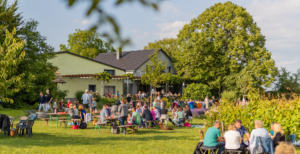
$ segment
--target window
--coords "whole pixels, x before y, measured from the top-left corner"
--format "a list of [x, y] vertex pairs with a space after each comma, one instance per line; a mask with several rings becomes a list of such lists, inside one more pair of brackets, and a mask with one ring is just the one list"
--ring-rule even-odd
[[115, 94], [115, 86], [104, 86], [104, 94], [107, 94], [109, 91], [111, 94]]
[[105, 71], [111, 74], [111, 75], [115, 75], [115, 70], [111, 70], [105, 69], [103, 70]]
[[94, 93], [96, 90], [96, 85], [89, 85], [88, 90], [91, 91], [91, 89]]
[[168, 67], [168, 72], [171, 72], [171, 67]]

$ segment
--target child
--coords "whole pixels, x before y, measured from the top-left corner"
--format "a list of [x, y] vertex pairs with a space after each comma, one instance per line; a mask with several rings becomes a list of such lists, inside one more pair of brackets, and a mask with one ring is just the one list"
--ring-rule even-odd
[[97, 101], [96, 103], [95, 98], [92, 98], [92, 107], [93, 111], [95, 111], [97, 107]]
[[153, 107], [150, 107], [150, 110], [154, 121], [156, 119], [155, 116], [155, 112]]
[[70, 108], [71, 101], [69, 99], [67, 103], [67, 108]]
[[59, 109], [63, 109], [63, 103], [64, 99], [61, 99], [60, 103], [59, 104]]
[[132, 119], [133, 121], [132, 113], [128, 113], [127, 124], [128, 125], [132, 125]]
[[53, 105], [53, 109], [57, 109], [57, 99], [55, 99]]
[[74, 104], [76, 107], [77, 109], [78, 105], [78, 101], [76, 100], [75, 99]]
[[73, 105], [74, 113], [74, 117], [75, 119], [79, 119], [77, 106], [75, 105]]
[[[72, 103], [70, 106], [70, 103], [68, 107], [70, 107], [69, 111], [70, 119], [74, 119], [75, 114]], [[68, 101], [68, 103], [69, 103], [69, 102]]]

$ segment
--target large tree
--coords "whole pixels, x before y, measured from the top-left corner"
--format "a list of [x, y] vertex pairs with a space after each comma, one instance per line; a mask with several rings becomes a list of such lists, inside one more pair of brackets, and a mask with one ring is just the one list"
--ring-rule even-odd
[[176, 59], [181, 63], [174, 63], [179, 73], [192, 77], [197, 76], [205, 80], [205, 84], [209, 85], [211, 89], [219, 89], [219, 92], [231, 88], [228, 86], [235, 86], [235, 84], [228, 85], [229, 80], [227, 78], [232, 76], [241, 72], [250, 72], [249, 77], [254, 78], [253, 85], [258, 86], [269, 86], [274, 81], [274, 77], [276, 74], [275, 62], [271, 57], [271, 53], [266, 49], [265, 44], [266, 39], [261, 33], [260, 29], [254, 21], [251, 15], [246, 10], [246, 9], [231, 2], [218, 3], [205, 10], [203, 13], [196, 18], [192, 19], [190, 23], [185, 25], [178, 35], [177, 41], [179, 45], [179, 51], [176, 55]]
[[101, 37], [99, 33], [94, 30], [84, 30], [76, 29], [76, 33], [69, 34], [68, 41], [68, 46], [67, 46], [63, 44], [60, 45], [60, 51], [68, 51], [85, 57], [93, 59], [94, 58], [101, 53], [113, 52], [117, 51], [109, 44], [100, 38]]
[[156, 39], [154, 42], [148, 43], [148, 45], [144, 47], [145, 51], [147, 49], [154, 49], [158, 50], [159, 49], [163, 49], [167, 55], [171, 58], [172, 62], [176, 62], [175, 61], [174, 57], [176, 53], [178, 50], [178, 44], [176, 39], [172, 38], [164, 38], [164, 39], [156, 41]]
[[289, 93], [291, 92], [299, 94], [300, 92], [300, 69], [298, 69], [296, 73], [289, 72], [286, 68], [284, 68], [284, 67], [280, 69], [278, 74], [276, 77], [276, 82], [274, 82], [274, 85], [273, 90], [280, 93]]
[[0, 44], [0, 101], [13, 103], [14, 101], [13, 100], [8, 98], [8, 95], [18, 92], [21, 90], [17, 87], [13, 87], [14, 84], [20, 84], [20, 82], [24, 74], [18, 74], [17, 71], [17, 66], [23, 61], [25, 56], [25, 52], [23, 49], [25, 45], [25, 41], [16, 41], [18, 40], [14, 38], [15, 33], [16, 35], [16, 30], [14, 29], [11, 34], [7, 29], [6, 32], [6, 37], [3, 43]]

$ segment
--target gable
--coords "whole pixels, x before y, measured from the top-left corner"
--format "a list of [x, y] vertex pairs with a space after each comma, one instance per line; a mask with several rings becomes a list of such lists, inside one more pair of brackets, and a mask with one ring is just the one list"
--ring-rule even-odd
[[88, 58], [83, 57], [72, 53], [66, 52], [60, 52], [56, 54], [56, 57], [48, 61], [53, 64], [53, 65], [58, 67], [59, 72], [63, 75], [82, 74], [91, 74], [103, 72], [106, 69], [111, 70], [115, 70], [115, 75], [122, 75], [124, 74], [124, 70], [114, 67], [106, 65]]

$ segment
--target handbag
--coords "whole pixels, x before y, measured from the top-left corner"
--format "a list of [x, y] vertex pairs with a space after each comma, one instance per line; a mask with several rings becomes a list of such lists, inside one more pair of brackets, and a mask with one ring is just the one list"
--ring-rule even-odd
[[257, 147], [255, 147], [255, 153], [260, 154], [264, 153], [264, 149], [261, 142], [261, 138], [259, 137], [256, 138], [259, 139], [259, 142]]

